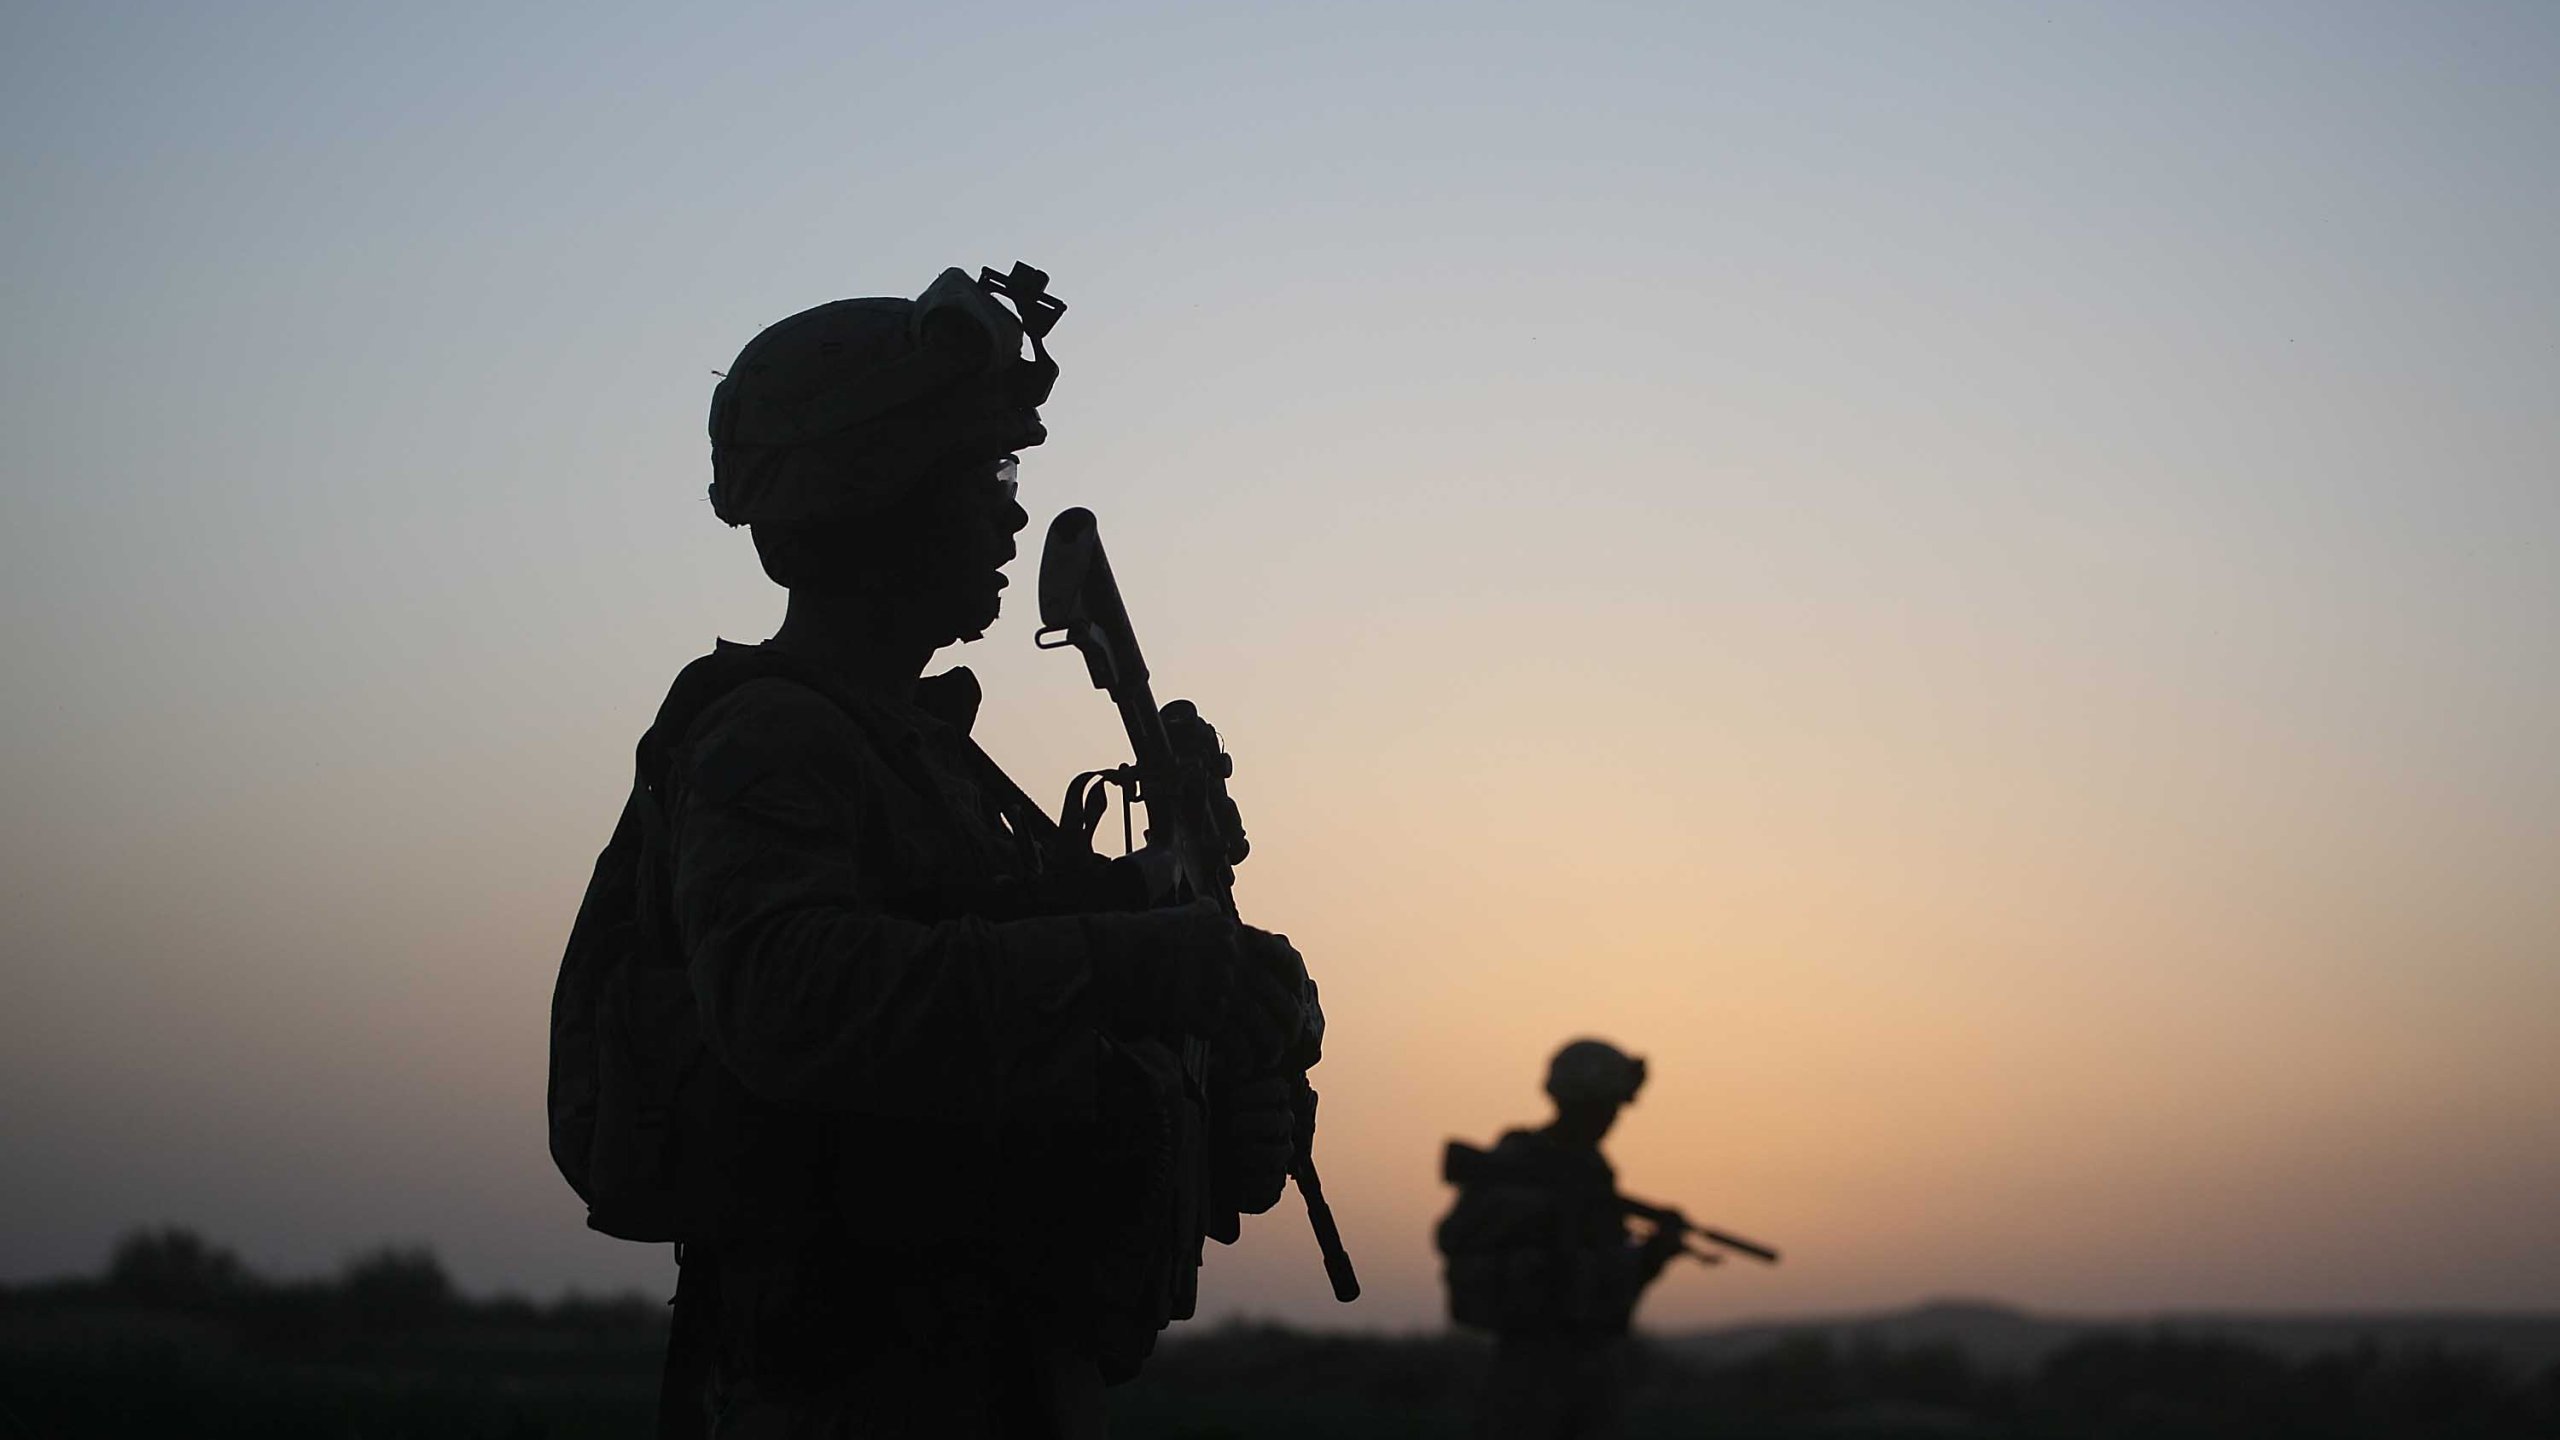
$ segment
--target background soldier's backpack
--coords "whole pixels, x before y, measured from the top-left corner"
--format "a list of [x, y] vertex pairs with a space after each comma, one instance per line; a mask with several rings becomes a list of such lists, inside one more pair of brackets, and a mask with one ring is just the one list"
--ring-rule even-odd
[[1623, 1333], [1638, 1289], [1613, 1205], [1613, 1176], [1596, 1154], [1561, 1151], [1534, 1132], [1514, 1131], [1492, 1153], [1452, 1140], [1444, 1155], [1443, 1178], [1459, 1188], [1458, 1201], [1437, 1228], [1435, 1239], [1443, 1256], [1451, 1320], [1460, 1326], [1511, 1335]]
[[1560, 1209], [1549, 1189], [1510, 1177], [1471, 1176], [1459, 1183], [1458, 1201], [1436, 1228], [1435, 1242], [1444, 1259], [1450, 1319], [1459, 1326], [1501, 1334], [1530, 1332], [1553, 1323], [1558, 1286], [1555, 1270], [1561, 1252]]

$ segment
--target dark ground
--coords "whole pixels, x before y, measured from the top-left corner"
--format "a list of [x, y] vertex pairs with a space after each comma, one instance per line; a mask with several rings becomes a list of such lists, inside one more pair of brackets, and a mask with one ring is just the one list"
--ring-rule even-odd
[[[104, 1278], [0, 1289], [0, 1438], [44, 1440], [134, 1436], [538, 1440], [649, 1434], [665, 1310], [656, 1300], [466, 1301], [424, 1251], [379, 1251], [325, 1282], [270, 1283], [182, 1231], [129, 1239]], [[1993, 1308], [1946, 1306], [1859, 1321], [1737, 1330], [1645, 1344], [1633, 1399], [1636, 1437], [1984, 1436], [1989, 1437], [2560, 1437], [2560, 1321], [2405, 1317], [2349, 1320], [2191, 1320], [2142, 1330], [2035, 1318]], [[1489, 1349], [1471, 1337], [1326, 1335], [1234, 1325], [1180, 1335], [1166, 1344], [1141, 1380], [1113, 1393], [1117, 1440], [1259, 1440], [1263, 1437], [1460, 1437]]]

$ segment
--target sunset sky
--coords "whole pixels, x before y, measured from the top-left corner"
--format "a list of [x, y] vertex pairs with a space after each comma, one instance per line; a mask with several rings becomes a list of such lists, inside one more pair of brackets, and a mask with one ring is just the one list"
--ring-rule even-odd
[[[1648, 1055], [1655, 1079], [1610, 1142], [1625, 1188], [1786, 1249], [1785, 1266], [1674, 1271], [1643, 1312], [1658, 1327], [1982, 1295], [2052, 1310], [2560, 1307], [2560, 22], [2551, 5], [1363, 4], [1273, 6], [15, 5], [0, 17], [0, 665], [0, 1282], [91, 1270], [128, 1226], [187, 1223], [277, 1273], [313, 1273], [384, 1239], [431, 1243], [473, 1290], [667, 1286], [669, 1254], [593, 1236], [543, 1149], [545, 1010], [562, 939], [665, 682], [715, 638], [769, 634], [783, 599], [704, 502], [711, 375], [770, 320], [841, 295], [915, 294], [945, 265], [1041, 264], [1067, 302], [1049, 445], [1025, 456], [1026, 550], [1059, 507], [1096, 510], [1159, 680], [1223, 727], [1254, 846], [1238, 900], [1310, 957], [1332, 1018], [1320, 1158], [1371, 1296], [1333, 1307], [1293, 1197], [1211, 1264], [1208, 1309], [1390, 1328], [1437, 1324], [1438, 1147], [1540, 1119], [1544, 1057], [1584, 1033]], [[1121, 753], [1117, 724], [1072, 657], [1034, 652], [1026, 554], [1009, 615], [965, 659], [991, 692], [979, 737], [1036, 796]]]

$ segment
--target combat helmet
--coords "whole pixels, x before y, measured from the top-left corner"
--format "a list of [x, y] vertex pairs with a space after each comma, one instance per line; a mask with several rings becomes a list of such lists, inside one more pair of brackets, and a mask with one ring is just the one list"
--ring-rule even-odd
[[1589, 1038], [1572, 1041], [1560, 1049], [1550, 1061], [1545, 1084], [1546, 1093], [1560, 1104], [1601, 1102], [1621, 1105], [1632, 1101], [1646, 1079], [1646, 1067], [1643, 1058], [1631, 1056], [1607, 1042]]
[[[712, 454], [711, 504], [718, 517], [731, 526], [851, 519], [886, 508], [927, 477], [1041, 444], [1047, 435], [1038, 415], [1059, 371], [1043, 340], [1067, 307], [1047, 292], [1047, 273], [1019, 262], [1006, 274], [947, 269], [915, 300], [880, 297], [839, 300], [792, 315], [766, 328], [745, 345], [714, 391], [708, 425]], [[1020, 354], [1027, 336], [1033, 355]]]

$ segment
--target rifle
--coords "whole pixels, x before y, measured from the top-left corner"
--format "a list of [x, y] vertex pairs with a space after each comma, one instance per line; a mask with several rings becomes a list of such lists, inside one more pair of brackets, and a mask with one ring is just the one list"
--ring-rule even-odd
[[[1079, 775], [1069, 787], [1065, 807], [1067, 827], [1089, 839], [1104, 806], [1104, 782], [1122, 787], [1124, 827], [1131, 803], [1144, 802], [1148, 816], [1147, 841], [1170, 855], [1177, 883], [1194, 898], [1213, 899], [1230, 918], [1238, 915], [1233, 896], [1234, 867], [1249, 851], [1236, 806], [1225, 791], [1233, 766], [1211, 726], [1186, 699], [1158, 707], [1149, 684], [1149, 674], [1091, 512], [1079, 507], [1061, 512], [1048, 531], [1039, 575], [1040, 649], [1075, 647], [1084, 657], [1093, 683], [1112, 697], [1132, 749], [1133, 765]], [[1348, 1303], [1361, 1291], [1322, 1187], [1311, 1153], [1317, 1096], [1304, 1075], [1322, 1045], [1321, 1013], [1309, 998], [1294, 1083], [1295, 1151], [1289, 1174], [1300, 1192], [1336, 1299]], [[1211, 1218], [1209, 1231], [1230, 1242], [1239, 1233], [1240, 1219], [1231, 1211]]]
[[[1616, 1200], [1623, 1213], [1644, 1220], [1659, 1227], [1674, 1228], [1681, 1232], [1685, 1241], [1688, 1236], [1695, 1236], [1750, 1256], [1765, 1264], [1776, 1265], [1781, 1258], [1775, 1250], [1719, 1230], [1696, 1224], [1674, 1209], [1649, 1204], [1620, 1194]], [[1718, 1263], [1723, 1257], [1715, 1252], [1684, 1245], [1684, 1252], [1711, 1263]]]
[[[1695, 1236], [1774, 1265], [1781, 1259], [1775, 1250], [1716, 1229], [1692, 1223], [1677, 1211], [1620, 1195], [1613, 1197], [1621, 1212], [1659, 1227], [1676, 1229], [1684, 1238], [1683, 1253], [1710, 1264], [1721, 1263], [1723, 1255], [1685, 1243], [1688, 1236]], [[1463, 1187], [1475, 1183], [1535, 1182], [1536, 1177], [1515, 1166], [1504, 1164], [1490, 1152], [1459, 1140], [1450, 1140], [1444, 1149], [1443, 1181]]]

